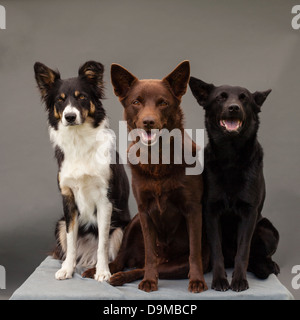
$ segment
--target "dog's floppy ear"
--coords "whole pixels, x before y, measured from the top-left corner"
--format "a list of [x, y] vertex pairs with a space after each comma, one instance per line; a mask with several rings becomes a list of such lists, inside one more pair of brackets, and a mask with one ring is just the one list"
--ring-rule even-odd
[[34, 65], [35, 78], [39, 89], [41, 93], [42, 98], [45, 100], [47, 96], [50, 89], [52, 89], [56, 81], [60, 79], [60, 75], [58, 71], [54, 71], [43, 64], [37, 61]]
[[190, 75], [190, 64], [188, 60], [181, 62], [169, 75], [164, 78], [163, 77], [163, 82], [166, 82], [171, 89], [173, 93], [176, 97], [180, 99], [186, 92], [189, 79]]
[[138, 79], [126, 69], [120, 65], [118, 64], [112, 64], [111, 67], [111, 81], [114, 88], [114, 92], [116, 96], [118, 96], [120, 99], [125, 98], [130, 88], [133, 84]]
[[78, 73], [80, 77], [81, 77], [87, 81], [96, 88], [97, 91], [100, 95], [101, 98], [103, 94], [103, 79], [104, 67], [101, 63], [94, 61], [88, 61], [82, 65], [79, 69]]
[[272, 91], [270, 88], [269, 90], [261, 92], [259, 91], [257, 91], [251, 95], [253, 96], [255, 102], [259, 107], [260, 108], [263, 104], [268, 96], [271, 92]]
[[196, 99], [199, 104], [200, 105], [204, 107], [210, 94], [215, 88], [216, 87], [212, 84], [208, 84], [201, 80], [194, 77], [190, 77], [189, 85], [191, 89], [192, 93]]

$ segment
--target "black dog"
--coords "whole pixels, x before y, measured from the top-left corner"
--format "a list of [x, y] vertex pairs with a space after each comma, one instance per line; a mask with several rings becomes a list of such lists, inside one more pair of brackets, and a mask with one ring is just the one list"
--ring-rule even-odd
[[[242, 291], [249, 288], [246, 276], [247, 270], [252, 272], [259, 278], [265, 279], [272, 273], [279, 274], [279, 266], [270, 258], [276, 250], [279, 239], [279, 234], [270, 221], [262, 217], [261, 213], [265, 197], [265, 185], [263, 173], [263, 150], [257, 139], [257, 133], [259, 126], [259, 119], [258, 115], [265, 100], [271, 91], [250, 93], [246, 88], [223, 86], [217, 87], [192, 77], [190, 81], [190, 87], [199, 104], [205, 108], [205, 121], [209, 142], [205, 149], [204, 192], [204, 218], [211, 249], [211, 258], [213, 270], [213, 277], [212, 288], [219, 291], [225, 291], [230, 288], [235, 291]], [[225, 268], [235, 266], [231, 285], [227, 282]]]

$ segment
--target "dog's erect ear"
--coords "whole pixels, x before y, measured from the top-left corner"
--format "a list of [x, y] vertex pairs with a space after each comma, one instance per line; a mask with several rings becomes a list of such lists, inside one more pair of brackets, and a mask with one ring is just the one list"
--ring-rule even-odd
[[54, 85], [56, 81], [60, 79], [60, 75], [58, 71], [54, 71], [43, 64], [37, 61], [34, 65], [35, 78], [41, 93], [42, 98], [45, 99], [49, 91]]
[[208, 98], [211, 93], [215, 88], [216, 87], [212, 84], [208, 84], [201, 80], [194, 77], [190, 77], [189, 85], [191, 89], [192, 93], [196, 99], [199, 104], [204, 107], [206, 103]]
[[120, 65], [116, 64], [112, 64], [111, 67], [111, 81], [114, 88], [114, 92], [116, 96], [118, 96], [120, 99], [125, 98], [130, 88], [133, 84], [138, 79], [126, 69], [124, 68]]
[[260, 107], [262, 106], [268, 96], [271, 92], [272, 91], [270, 88], [269, 90], [262, 92], [256, 91], [258, 92], [253, 93], [253, 97], [256, 104]]
[[101, 95], [102, 98], [103, 88], [103, 79], [104, 67], [101, 63], [94, 61], [88, 61], [82, 65], [79, 69], [78, 73], [80, 77], [87, 80], [90, 84], [95, 86], [97, 90]]
[[180, 99], [186, 92], [189, 79], [190, 75], [190, 65], [189, 61], [184, 61], [178, 65], [170, 74], [163, 79], [164, 83], [165, 81], [171, 89], [173, 93], [176, 97]]

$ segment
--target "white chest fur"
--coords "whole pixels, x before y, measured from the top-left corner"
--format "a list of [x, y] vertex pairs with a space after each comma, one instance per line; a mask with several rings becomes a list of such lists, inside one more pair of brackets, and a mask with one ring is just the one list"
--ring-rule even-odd
[[59, 179], [60, 188], [70, 188], [74, 195], [76, 204], [80, 214], [79, 219], [79, 224], [97, 224], [97, 219], [94, 213], [97, 208], [99, 203], [107, 194], [111, 172], [110, 167], [111, 159], [110, 154], [114, 141], [114, 137], [112, 133], [108, 128], [108, 122], [105, 118], [99, 127], [95, 128], [89, 123], [85, 123], [77, 126], [64, 126], [60, 123], [57, 131], [50, 127], [49, 131], [50, 135], [50, 139], [54, 146], [58, 146], [64, 154], [64, 160], [60, 168]]

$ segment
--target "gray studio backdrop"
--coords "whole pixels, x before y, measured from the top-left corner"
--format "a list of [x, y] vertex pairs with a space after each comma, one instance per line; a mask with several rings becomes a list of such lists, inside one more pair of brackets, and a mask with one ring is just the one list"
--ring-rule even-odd
[[[280, 0], [193, 0], [85, 1], [41, 1], [12, 0], [0, 2], [6, 9], [6, 30], [0, 30], [0, 102], [1, 106], [0, 127], [0, 218], [0, 264], [6, 268], [6, 290], [0, 290], [0, 296], [5, 300], [31, 274], [39, 263], [48, 255], [54, 244], [54, 224], [63, 212], [56, 182], [57, 169], [47, 132], [46, 117], [34, 79], [33, 68], [34, 61], [40, 61], [53, 68], [58, 68], [64, 78], [76, 76], [79, 65], [90, 59], [98, 60], [105, 65], [106, 97], [104, 105], [110, 118], [111, 127], [118, 133], [118, 121], [122, 119], [123, 110], [112, 90], [109, 75], [110, 63], [119, 63], [141, 78], [161, 78], [168, 74], [181, 60], [190, 59], [192, 75], [217, 85], [226, 84], [245, 86], [251, 91], [273, 89], [263, 108], [259, 138], [265, 152], [265, 174], [267, 186], [267, 197], [263, 212], [280, 231], [281, 239], [275, 258], [282, 270], [280, 280], [289, 288], [296, 298], [300, 298], [300, 291], [291, 289], [292, 267], [300, 262], [299, 246], [300, 240], [299, 198], [300, 194], [299, 145], [300, 92], [299, 88], [300, 60], [300, 30], [293, 30], [291, 26], [291, 9], [298, 1]], [[183, 99], [182, 106], [185, 113], [186, 129], [204, 128], [203, 110], [196, 102], [189, 90]], [[131, 195], [130, 206], [132, 214], [136, 214], [136, 205]]]

